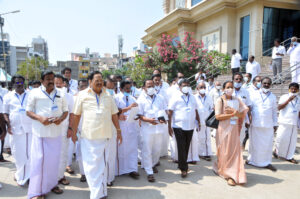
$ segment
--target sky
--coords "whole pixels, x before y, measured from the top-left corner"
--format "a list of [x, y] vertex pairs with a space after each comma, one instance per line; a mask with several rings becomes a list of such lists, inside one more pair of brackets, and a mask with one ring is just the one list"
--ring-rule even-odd
[[104, 53], [116, 54], [118, 51], [118, 35], [122, 34], [124, 41], [123, 52], [130, 54], [134, 46], [141, 42], [141, 37], [145, 35], [145, 29], [146, 29], [163, 17], [162, 0], [0, 0], [0, 14], [3, 13], [16, 10], [21, 10], [20, 13], [5, 15], [5, 24], [3, 28], [4, 32], [9, 33], [11, 45], [22, 46], [31, 45], [32, 38], [42, 36], [48, 43], [49, 55], [50, 63], [56, 64], [56, 61], [63, 61], [70, 60], [71, 52], [85, 52], [85, 48], [89, 47], [91, 52], [99, 52], [102, 57]]

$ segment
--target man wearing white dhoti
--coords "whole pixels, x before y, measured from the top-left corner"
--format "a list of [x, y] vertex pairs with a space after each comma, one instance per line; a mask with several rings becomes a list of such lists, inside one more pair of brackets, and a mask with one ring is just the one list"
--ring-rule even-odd
[[23, 186], [29, 180], [30, 174], [30, 159], [31, 137], [32, 133], [31, 125], [32, 121], [26, 114], [25, 108], [26, 108], [29, 93], [25, 90], [24, 86], [25, 78], [19, 75], [12, 76], [12, 83], [15, 90], [9, 93], [4, 97], [3, 102], [4, 115], [7, 125], [7, 129], [8, 133], [12, 135], [11, 146], [13, 156], [15, 160], [16, 169], [15, 178], [18, 185]]
[[254, 166], [267, 168], [273, 171], [278, 170], [271, 164], [272, 160], [272, 152], [274, 131], [278, 130], [277, 129], [277, 108], [276, 97], [270, 90], [272, 82], [269, 77], [264, 77], [262, 80], [262, 87], [255, 95], [251, 95], [252, 107], [252, 121], [249, 133], [250, 140], [249, 153], [248, 159], [246, 163]]
[[51, 71], [44, 71], [41, 76], [42, 86], [31, 91], [30, 92], [26, 108], [27, 115], [32, 119], [32, 140], [31, 155], [30, 182], [28, 192], [28, 198], [39, 198], [43, 199], [47, 193], [51, 191], [57, 194], [60, 194], [64, 192], [57, 186], [58, 180], [57, 182], [58, 177], [61, 145], [61, 131], [62, 127], [61, 123], [64, 121], [68, 114], [68, 109], [66, 100], [61, 91], [57, 90], [54, 86], [54, 80], [55, 74]]
[[292, 78], [292, 82], [300, 83], [300, 45], [297, 41], [297, 39], [296, 37], [292, 37], [291, 42], [290, 48], [288, 49], [287, 54], [290, 55], [290, 67]]
[[145, 94], [138, 99], [139, 115], [141, 122], [142, 153], [142, 166], [145, 170], [147, 174], [147, 178], [149, 182], [155, 182], [154, 173], [158, 173], [156, 166], [159, 160], [161, 153], [161, 142], [163, 139], [163, 134], [165, 130], [164, 126], [167, 120], [167, 105], [164, 98], [160, 95], [157, 95], [154, 86], [153, 80], [146, 80], [144, 83], [144, 88]]
[[77, 134], [78, 124], [82, 115], [81, 147], [82, 157], [84, 170], [90, 190], [90, 199], [107, 198], [107, 168], [106, 168], [108, 157], [108, 143], [112, 136], [112, 121], [117, 130], [117, 139], [121, 145], [122, 139], [121, 131], [118, 120], [118, 109], [112, 96], [103, 87], [103, 82], [102, 75], [98, 70], [90, 74], [91, 82], [90, 87], [78, 93], [73, 110], [74, 116], [73, 125], [72, 129], [73, 133], [72, 139], [74, 143], [77, 139]]
[[[251, 102], [248, 91], [246, 89], [242, 88], [243, 82], [243, 76], [241, 73], [237, 73], [233, 75], [234, 89], [233, 96], [234, 96], [242, 100], [242, 101], [249, 109], [250, 111], [251, 104]], [[243, 141], [245, 137], [246, 126], [248, 129], [250, 123], [248, 118], [252, 117], [249, 115], [251, 114], [249, 110], [248, 113], [242, 125], [242, 127], [240, 131], [240, 140], [241, 146], [243, 143]]]
[[300, 103], [300, 99], [298, 95], [299, 93], [299, 84], [294, 82], [289, 85], [289, 93], [282, 96], [279, 101], [278, 110], [280, 110], [279, 114], [279, 118], [278, 120], [279, 126], [277, 131], [277, 135], [275, 141], [275, 149], [273, 153], [274, 157], [283, 159], [298, 165], [298, 161], [293, 158], [296, 149], [297, 139], [298, 130], [297, 123], [299, 119]]
[[120, 126], [122, 133], [123, 143], [117, 146], [117, 156], [116, 171], [116, 175], [120, 175], [127, 174], [134, 179], [138, 179], [139, 176], [138, 171], [138, 134], [136, 121], [128, 121], [128, 117], [130, 114], [132, 108], [137, 107], [136, 99], [130, 94], [131, 88], [131, 81], [126, 81], [121, 81], [120, 86], [120, 91], [115, 97], [116, 104], [119, 110], [121, 110], [119, 116], [119, 120]]
[[61, 149], [60, 162], [59, 169], [58, 182], [61, 184], [65, 185], [69, 185], [70, 183], [66, 178], [64, 174], [67, 165], [68, 157], [68, 151], [71, 134], [67, 134], [68, 130], [68, 127], [71, 126], [72, 116], [73, 115], [72, 111], [74, 103], [73, 97], [74, 96], [69, 93], [67, 93], [67, 88], [64, 87], [64, 77], [59, 74], [55, 75], [55, 80], [54, 82], [57, 89], [61, 91], [62, 94], [66, 99], [68, 107], [68, 111], [69, 113], [66, 119], [62, 122], [61, 127], [62, 125], [61, 134], [62, 138]]
[[210, 96], [206, 94], [206, 86], [204, 82], [202, 82], [197, 85], [197, 92], [198, 92], [195, 96], [195, 97], [197, 104], [197, 108], [199, 115], [201, 124], [201, 128], [199, 132], [196, 127], [196, 132], [198, 136], [198, 153], [201, 159], [203, 159], [209, 161], [211, 160], [212, 151], [211, 146], [211, 137], [210, 128], [206, 126], [205, 121], [206, 119], [212, 111], [213, 109], [213, 102]]
[[[4, 145], [6, 138], [5, 140], [6, 134], [6, 123], [3, 115], [3, 111], [0, 112], [0, 142], [0, 162], [9, 162], [9, 161], [4, 159], [3, 154]], [[4, 96], [8, 93], [7, 89], [5, 89], [0, 86], [0, 106], [2, 111], [3, 107], [3, 100]]]

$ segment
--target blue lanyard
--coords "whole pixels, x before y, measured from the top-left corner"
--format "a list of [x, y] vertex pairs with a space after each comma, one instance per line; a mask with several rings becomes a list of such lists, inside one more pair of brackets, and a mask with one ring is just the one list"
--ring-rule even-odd
[[3, 97], [1, 95], [0, 98], [1, 102], [3, 102]]
[[204, 100], [203, 101], [200, 95], [199, 94], [199, 98], [202, 104], [203, 105], [204, 105], [206, 98], [206, 96], [204, 96]]
[[99, 110], [100, 102], [100, 96], [98, 99], [98, 96], [95, 92], [96, 100], [98, 108]]
[[17, 97], [21, 104], [21, 107], [23, 107], [24, 100], [26, 96], [26, 93], [24, 93], [24, 95], [22, 99], [21, 101], [19, 97], [19, 96], [16, 92], [15, 95]]
[[157, 94], [159, 94], [160, 91], [162, 87], [162, 86], [161, 84], [160, 89], [157, 90]]
[[153, 106], [154, 101], [155, 103], [156, 95], [154, 95], [151, 103], [151, 110]]
[[295, 110], [296, 110], [296, 106], [297, 104], [298, 98], [296, 98], [295, 104], [291, 101], [292, 106], [294, 109]]
[[40, 87], [42, 92], [50, 99], [53, 103], [54, 104], [56, 96], [57, 96], [57, 90], [53, 98], [51, 98], [51, 97], [47, 92], [43, 91], [41, 87]]
[[267, 96], [266, 96], [264, 100], [262, 94], [260, 91], [261, 98], [263, 102], [264, 103], [270, 95], [272, 93], [269, 92]]
[[130, 106], [129, 105], [128, 96], [125, 96], [126, 103], [126, 107]]
[[188, 100], [186, 102], [185, 100], [183, 96], [184, 95], [181, 96], [184, 101], [186, 105], [187, 107], [188, 105], [189, 101], [189, 97], [190, 97], [188, 94]]

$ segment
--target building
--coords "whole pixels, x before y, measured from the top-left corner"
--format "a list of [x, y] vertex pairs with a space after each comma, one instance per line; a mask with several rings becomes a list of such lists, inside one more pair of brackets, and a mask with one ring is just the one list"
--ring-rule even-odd
[[10, 67], [11, 75], [15, 75], [18, 69], [18, 67], [21, 63], [25, 62], [28, 57], [29, 47], [21, 46], [10, 46]]
[[194, 32], [197, 40], [202, 40], [205, 47], [210, 50], [217, 50], [224, 53], [229, 53], [235, 48], [242, 56], [245, 61], [250, 54], [259, 57], [266, 55], [264, 52], [272, 47], [275, 38], [281, 39], [282, 41], [294, 36], [300, 37], [300, 25], [299, 27], [300, 15], [299, 8], [297, 0], [287, 0], [283, 1], [273, 0], [163, 0], [163, 9], [166, 15], [160, 20], [145, 30], [146, 34], [142, 39], [145, 44], [153, 47], [159, 40], [162, 34], [178, 35], [178, 39], [182, 39], [185, 32]]
[[48, 50], [48, 45], [46, 41], [40, 36], [36, 37], [38, 38], [33, 38], [32, 41], [32, 49], [29, 50], [29, 56], [34, 56], [35, 54], [41, 57], [43, 57], [44, 60], [49, 61]]
[[140, 55], [144, 55], [148, 49], [148, 46], [146, 45], [142, 42], [141, 41], [138, 45], [138, 46], [133, 47], [133, 50], [131, 54], [131, 57], [135, 57]]
[[72, 74], [71, 78], [74, 79], [78, 80], [79, 78], [80, 62], [78, 61], [57, 61], [57, 69], [55, 68], [53, 68], [54, 71], [58, 70], [60, 74], [62, 70], [66, 67], [71, 68], [72, 72]]
[[[0, 67], [4, 69], [6, 72], [6, 68], [9, 75], [11, 73], [10, 64], [10, 43], [9, 34], [5, 33], [3, 35], [3, 43], [2, 42], [2, 38], [0, 33], [0, 41], [1, 39], [0, 48]], [[4, 43], [4, 53], [2, 44], [3, 45]], [[5, 60], [5, 64], [7, 65], [4, 65], [4, 58]]]

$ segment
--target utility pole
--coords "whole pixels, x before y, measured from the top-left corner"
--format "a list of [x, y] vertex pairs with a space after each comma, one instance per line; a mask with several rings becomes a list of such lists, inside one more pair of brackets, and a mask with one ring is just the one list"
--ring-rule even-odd
[[5, 13], [0, 14], [0, 23], [1, 35], [2, 45], [2, 49], [3, 61], [6, 74], [5, 73], [6, 82], [6, 86], [8, 89], [8, 67], [6, 63], [6, 57], [7, 55], [5, 51], [4, 38], [3, 28], [4, 24], [4, 18], [2, 16], [7, 14], [16, 13], [20, 12], [20, 10], [17, 10], [13, 11]]
[[119, 65], [121, 69], [123, 64], [122, 61], [122, 55], [123, 43], [123, 39], [122, 35], [119, 35], [118, 38], [118, 44], [119, 58]]

